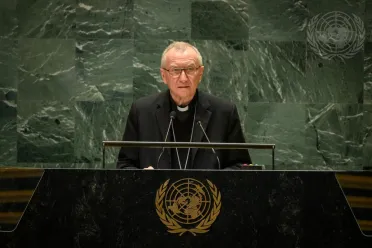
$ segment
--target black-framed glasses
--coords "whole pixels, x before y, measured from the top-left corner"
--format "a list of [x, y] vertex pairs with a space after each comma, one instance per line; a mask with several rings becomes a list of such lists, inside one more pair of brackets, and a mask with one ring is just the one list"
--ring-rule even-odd
[[173, 76], [180, 76], [183, 70], [186, 74], [190, 76], [194, 76], [197, 71], [200, 67], [199, 65], [199, 67], [195, 67], [179, 68], [172, 68], [168, 69], [164, 68], [163, 69], [167, 71]]

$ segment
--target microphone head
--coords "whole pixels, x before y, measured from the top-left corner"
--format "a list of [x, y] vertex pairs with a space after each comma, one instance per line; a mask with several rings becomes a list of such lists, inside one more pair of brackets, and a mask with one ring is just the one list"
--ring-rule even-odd
[[171, 119], [175, 119], [176, 117], [176, 112], [175, 111], [171, 111], [170, 113], [170, 117]]

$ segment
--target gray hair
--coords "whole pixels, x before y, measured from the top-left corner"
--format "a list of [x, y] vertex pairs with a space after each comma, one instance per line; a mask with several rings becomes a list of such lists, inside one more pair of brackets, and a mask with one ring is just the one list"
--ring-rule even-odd
[[164, 68], [166, 60], [166, 53], [170, 50], [174, 48], [175, 49], [183, 52], [184, 51], [188, 48], [191, 48], [195, 50], [197, 54], [197, 58], [200, 65], [201, 67], [203, 64], [202, 56], [196, 47], [186, 42], [174, 41], [176, 42], [172, 42], [163, 52], [161, 60], [161, 68]]

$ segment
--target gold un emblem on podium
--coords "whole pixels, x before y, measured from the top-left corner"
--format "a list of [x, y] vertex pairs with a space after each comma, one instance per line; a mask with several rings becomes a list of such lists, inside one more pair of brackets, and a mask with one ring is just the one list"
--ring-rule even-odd
[[168, 232], [181, 235], [186, 232], [190, 232], [194, 235], [208, 232], [211, 226], [215, 221], [220, 212], [221, 206], [221, 194], [213, 183], [208, 180], [206, 185], [197, 180], [190, 178], [185, 178], [175, 182], [169, 186], [169, 179], [163, 183], [157, 191], [155, 201], [156, 211], [162, 223], [168, 228]]

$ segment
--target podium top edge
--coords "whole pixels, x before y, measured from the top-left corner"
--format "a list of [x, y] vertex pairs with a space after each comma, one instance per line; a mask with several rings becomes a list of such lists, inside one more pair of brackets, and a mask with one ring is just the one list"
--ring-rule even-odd
[[275, 144], [250, 143], [232, 143], [198, 142], [164, 142], [142, 141], [102, 141], [104, 147], [136, 147], [159, 148], [189, 148], [187, 147], [194, 148], [203, 148], [226, 149], [245, 149], [249, 148], [260, 149], [275, 149]]

